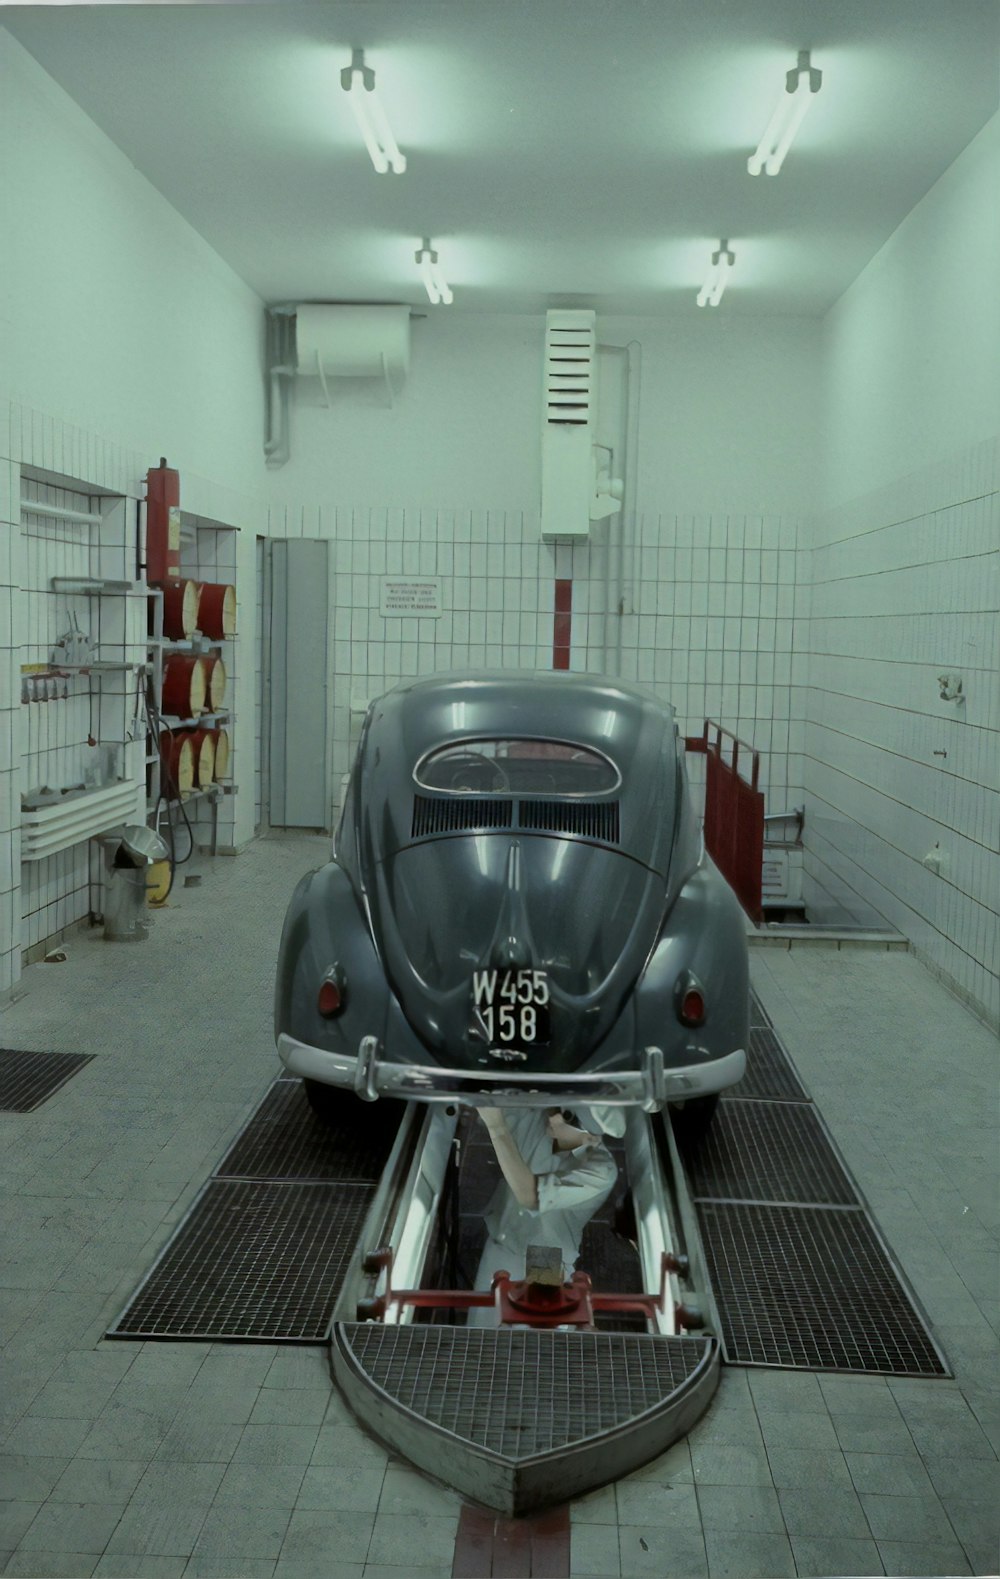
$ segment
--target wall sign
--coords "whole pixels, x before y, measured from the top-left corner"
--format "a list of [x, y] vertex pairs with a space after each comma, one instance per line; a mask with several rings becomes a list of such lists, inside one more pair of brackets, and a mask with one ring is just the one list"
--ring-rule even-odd
[[438, 617], [442, 614], [440, 578], [395, 577], [382, 577], [380, 581], [380, 614], [384, 617]]

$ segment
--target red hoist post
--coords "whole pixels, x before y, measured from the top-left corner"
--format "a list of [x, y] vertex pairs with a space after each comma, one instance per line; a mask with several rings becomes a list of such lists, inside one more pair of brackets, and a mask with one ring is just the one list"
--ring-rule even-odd
[[180, 483], [178, 471], [168, 466], [165, 457], [161, 457], [159, 466], [148, 470], [146, 479], [147, 493], [146, 528], [146, 579], [149, 586], [159, 586], [180, 578], [181, 517], [180, 506]]

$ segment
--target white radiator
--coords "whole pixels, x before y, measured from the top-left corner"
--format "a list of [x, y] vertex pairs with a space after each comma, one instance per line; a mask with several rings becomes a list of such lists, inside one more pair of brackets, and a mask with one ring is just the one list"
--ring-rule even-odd
[[136, 814], [141, 786], [134, 782], [116, 782], [96, 790], [65, 798], [57, 804], [21, 812], [21, 858], [24, 863], [41, 860], [125, 822], [144, 820], [141, 810]]

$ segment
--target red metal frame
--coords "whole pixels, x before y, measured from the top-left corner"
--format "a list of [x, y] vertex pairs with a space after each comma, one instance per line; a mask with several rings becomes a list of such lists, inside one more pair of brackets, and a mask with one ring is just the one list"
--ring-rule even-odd
[[[764, 795], [758, 788], [760, 761], [759, 752], [717, 723], [706, 719], [701, 737], [685, 737], [686, 750], [706, 755], [706, 785], [704, 831], [706, 848], [733, 889], [750, 918], [757, 924], [762, 920], [762, 880], [764, 829]], [[750, 756], [751, 763], [749, 783], [739, 772], [741, 750]], [[723, 754], [723, 739], [729, 743], [729, 761]]]
[[[371, 1275], [384, 1269], [386, 1276], [385, 1293], [358, 1302], [358, 1320], [384, 1320], [388, 1308], [462, 1309], [496, 1307], [499, 1324], [551, 1328], [567, 1326], [594, 1328], [594, 1312], [639, 1313], [651, 1320], [668, 1309], [669, 1275], [681, 1270], [681, 1263], [667, 1252], [661, 1257], [661, 1286], [659, 1295], [596, 1293], [586, 1272], [575, 1272], [570, 1282], [554, 1286], [512, 1280], [505, 1270], [494, 1274], [490, 1291], [394, 1289], [391, 1282], [393, 1254], [390, 1248], [383, 1247], [366, 1255], [363, 1268]], [[679, 1332], [702, 1325], [701, 1313], [674, 1301], [674, 1325]]]

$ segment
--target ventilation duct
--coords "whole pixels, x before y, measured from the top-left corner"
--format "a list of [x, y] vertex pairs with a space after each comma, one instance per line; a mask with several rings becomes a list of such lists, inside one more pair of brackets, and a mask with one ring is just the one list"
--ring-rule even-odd
[[608, 445], [598, 443], [596, 314], [589, 310], [553, 310], [546, 314], [545, 389], [542, 441], [542, 534], [545, 539], [579, 539], [587, 536], [592, 523], [620, 510], [623, 487], [621, 480], [610, 475], [614, 452]]
[[543, 539], [576, 539], [588, 536], [593, 479], [592, 441], [596, 402], [596, 313], [589, 310], [553, 310], [546, 313], [542, 470], [541, 528]]
[[449, 832], [506, 829], [513, 827], [513, 802], [508, 799], [485, 800], [481, 799], [435, 800], [417, 794], [414, 798], [411, 835], [415, 839]]
[[410, 347], [410, 309], [405, 306], [353, 306], [309, 304], [271, 309], [267, 315], [267, 339], [269, 386], [269, 433], [264, 447], [269, 466], [282, 465], [289, 457], [289, 392], [292, 379], [302, 381], [306, 403], [333, 406], [330, 385], [335, 380], [374, 381], [391, 408], [408, 374]]
[[506, 798], [491, 799], [458, 797], [437, 800], [415, 794], [410, 835], [415, 839], [455, 832], [513, 830], [515, 826], [525, 830], [571, 834], [583, 839], [614, 845], [620, 844], [620, 806], [618, 801], [602, 802], [523, 800], [518, 801], [516, 824], [514, 801]]

